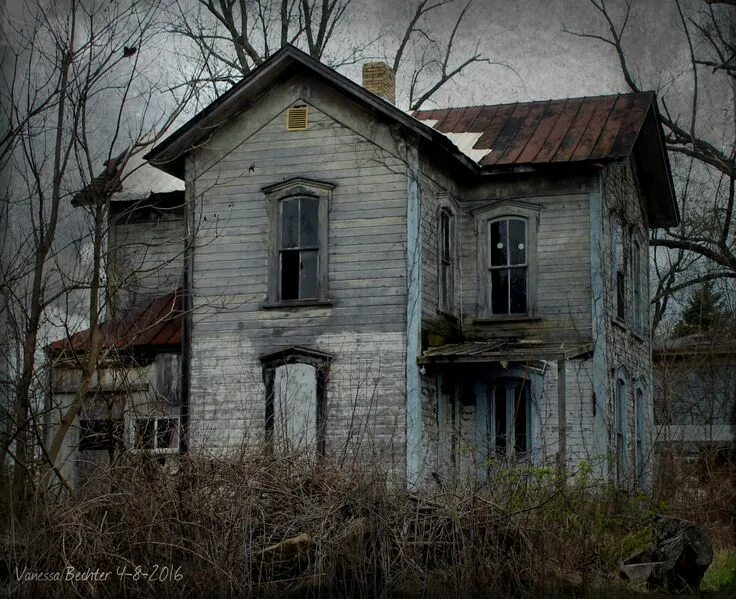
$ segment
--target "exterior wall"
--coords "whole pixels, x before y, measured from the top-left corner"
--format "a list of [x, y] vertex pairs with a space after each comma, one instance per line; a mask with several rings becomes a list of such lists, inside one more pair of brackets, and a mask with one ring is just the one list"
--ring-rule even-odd
[[[296, 78], [272, 90], [253, 107], [218, 132], [187, 161], [188, 199], [195, 207], [196, 236], [193, 263], [193, 289], [191, 389], [191, 448], [223, 453], [264, 439], [265, 394], [259, 357], [295, 345], [332, 354], [334, 358], [327, 380], [326, 432], [328, 453], [347, 457], [355, 451], [388, 460], [403, 477], [406, 384], [405, 375], [407, 268], [406, 263], [407, 171], [389, 132], [316, 81]], [[329, 305], [267, 309], [269, 221], [263, 187], [298, 176], [333, 184], [328, 230]], [[295, 102], [308, 104], [309, 126], [305, 131], [286, 131], [285, 110]]]
[[[603, 175], [603, 234], [602, 239], [604, 312], [602, 316], [605, 335], [605, 358], [607, 377], [607, 395], [604, 414], [604, 425], [609, 455], [614, 455], [616, 446], [616, 380], [620, 373], [626, 381], [627, 411], [625, 422], [627, 431], [627, 458], [629, 466], [634, 464], [634, 435], [636, 420], [634, 401], [636, 390], [641, 388], [644, 399], [644, 421], [646, 460], [642, 479], [645, 486], [651, 475], [653, 438], [653, 389], [649, 316], [649, 286], [648, 223], [639, 198], [640, 194], [632, 167], [629, 163], [607, 167]], [[616, 316], [612, 238], [615, 223], [620, 223], [623, 233], [623, 253], [625, 280], [625, 297], [626, 315], [623, 320]], [[636, 236], [642, 244], [641, 259], [642, 286], [644, 294], [643, 309], [643, 333], [638, 334], [634, 331], [631, 250], [631, 241]], [[615, 459], [609, 461], [609, 478], [615, 478]], [[630, 471], [628, 477], [632, 485], [635, 475]]]
[[174, 290], [182, 285], [183, 254], [185, 235], [183, 210], [179, 209], [155, 210], [149, 207], [128, 210], [111, 218], [108, 242], [108, 290], [111, 300], [111, 312], [118, 312]]
[[[123, 420], [122, 436], [116, 439], [120, 444], [112, 457], [119, 460], [122, 449], [131, 449], [133, 444], [133, 420], [138, 417], [165, 416], [176, 417], [180, 416], [178, 358], [177, 354], [163, 354], [173, 359], [156, 359], [140, 365], [110, 367], [98, 370], [92, 378], [89, 394], [84, 401], [80, 412], [66, 436], [57, 461], [58, 469], [72, 488], [79, 487], [96, 470], [110, 465], [111, 455], [108, 450], [80, 450], [80, 420]], [[52, 408], [47, 418], [46, 436], [50, 440], [59, 426], [62, 418], [75, 402], [82, 379], [82, 371], [61, 365], [54, 368], [51, 375]]]
[[[521, 335], [545, 340], [578, 342], [589, 340], [591, 335], [591, 303], [589, 218], [587, 192], [592, 184], [588, 178], [574, 177], [559, 181], [538, 176], [522, 181], [490, 182], [466, 193], [463, 208], [460, 236], [462, 240], [461, 250], [463, 328], [467, 337], [481, 338], [508, 335]], [[535, 317], [504, 320], [479, 319], [480, 285], [482, 276], [479, 272], [479, 246], [476, 213], [497, 201], [513, 199], [541, 206], [535, 256], [537, 264]]]
[[699, 446], [735, 443], [736, 437], [736, 361], [731, 356], [714, 354], [706, 349], [684, 358], [665, 354], [660, 355], [655, 369], [655, 419], [658, 431], [657, 443], [667, 445], [681, 445], [683, 450], [692, 449], [696, 450]]

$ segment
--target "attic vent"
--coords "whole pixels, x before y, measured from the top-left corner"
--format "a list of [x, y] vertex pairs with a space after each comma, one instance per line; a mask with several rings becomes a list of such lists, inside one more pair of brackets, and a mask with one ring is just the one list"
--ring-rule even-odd
[[292, 131], [303, 130], [307, 130], [308, 118], [307, 106], [301, 105], [289, 108], [287, 114], [287, 130]]

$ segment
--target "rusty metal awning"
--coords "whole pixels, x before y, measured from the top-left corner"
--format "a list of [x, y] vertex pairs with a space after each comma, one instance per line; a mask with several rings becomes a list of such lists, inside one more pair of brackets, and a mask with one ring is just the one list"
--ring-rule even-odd
[[[160, 351], [164, 349], [177, 349], [181, 343], [182, 290], [179, 289], [166, 295], [154, 298], [148, 302], [123, 313], [119, 316], [100, 325], [100, 348], [107, 351], [116, 350]], [[48, 352], [60, 352], [64, 351], [81, 352], [87, 351], [90, 340], [90, 328], [69, 337], [55, 341], [48, 346]]]
[[593, 346], [592, 342], [570, 343], [551, 342], [532, 340], [511, 340], [505, 339], [479, 342], [469, 342], [439, 346], [427, 350], [416, 360], [420, 364], [481, 363], [514, 362], [529, 362], [541, 360], [578, 359], [590, 357]]

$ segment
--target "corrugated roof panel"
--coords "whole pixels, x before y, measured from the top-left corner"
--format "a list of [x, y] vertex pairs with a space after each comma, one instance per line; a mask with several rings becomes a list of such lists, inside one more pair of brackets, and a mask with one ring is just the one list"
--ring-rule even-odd
[[536, 158], [536, 162], [552, 162], [555, 155], [558, 149], [565, 139], [582, 103], [582, 100], [572, 100], [561, 104], [559, 116], [552, 129], [543, 144]]
[[593, 115], [596, 105], [595, 99], [583, 98], [574, 120], [570, 125], [568, 129], [568, 133], [559, 145], [555, 154], [553, 160], [557, 162], [564, 162], [570, 160], [577, 146]]
[[609, 115], [618, 97], [617, 96], [601, 98], [597, 103], [588, 125], [571, 157], [571, 161], [576, 161], [589, 160], [593, 149], [605, 127]]
[[[100, 325], [101, 346], [102, 350], [153, 348], [179, 345], [181, 339], [182, 291], [177, 291], [155, 298], [147, 304], [129, 310], [114, 319]], [[83, 351], [87, 349], [90, 338], [90, 329], [75, 334], [69, 338], [56, 341], [49, 345], [49, 350], [54, 351], [70, 350]]]
[[[470, 133], [481, 133], [474, 147], [476, 160], [480, 155], [480, 166], [514, 165], [596, 160], [628, 156], [639, 133], [653, 96], [650, 92], [642, 93], [500, 105], [466, 107], [450, 109], [418, 111], [414, 113], [416, 119], [429, 123], [437, 130], [449, 136]], [[486, 156], [480, 150], [491, 150]]]

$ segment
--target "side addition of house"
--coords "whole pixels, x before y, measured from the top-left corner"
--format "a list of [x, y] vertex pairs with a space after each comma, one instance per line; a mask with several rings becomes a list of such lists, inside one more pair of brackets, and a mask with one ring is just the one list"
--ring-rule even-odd
[[[178, 277], [162, 277], [156, 298], [172, 294], [182, 302], [174, 320], [180, 334], [176, 429], [181, 450], [225, 454], [264, 444], [340, 460], [379, 460], [395, 478], [411, 485], [448, 485], [492, 477], [495, 469], [513, 463], [557, 466], [571, 472], [587, 461], [599, 476], [628, 485], [647, 484], [653, 420], [648, 294], [648, 235], [651, 228], [672, 226], [678, 219], [654, 94], [648, 93], [404, 113], [393, 105], [393, 73], [382, 63], [365, 67], [363, 88], [293, 48], [287, 46], [150, 152], [149, 163], [185, 184], [180, 211], [167, 213], [181, 248]], [[156, 299], [132, 285], [126, 304], [106, 326], [151, 314], [142, 305]], [[154, 193], [149, 220], [138, 218], [136, 235], [162, 228]], [[120, 265], [116, 280], [133, 281]], [[125, 257], [126, 242], [110, 249]], [[55, 350], [63, 354], [69, 344], [61, 341]]]

